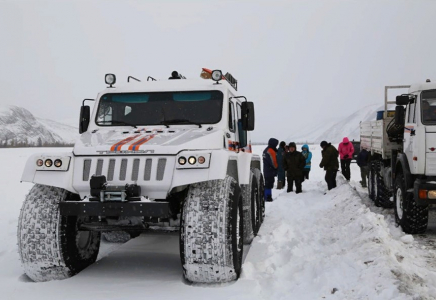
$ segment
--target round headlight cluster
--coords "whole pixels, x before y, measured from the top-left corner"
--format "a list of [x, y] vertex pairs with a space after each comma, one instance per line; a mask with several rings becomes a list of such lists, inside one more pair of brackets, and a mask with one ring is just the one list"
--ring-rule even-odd
[[181, 156], [180, 158], [179, 156], [178, 163], [181, 165], [185, 165], [187, 161], [190, 165], [193, 165], [197, 163], [198, 162], [200, 164], [204, 164], [206, 160], [204, 156], [199, 156], [198, 159], [194, 156], [190, 156], [187, 160], [185, 157]]
[[41, 159], [37, 159], [36, 164], [38, 167], [42, 167], [44, 166], [49, 168], [53, 166], [53, 165], [58, 168], [60, 168], [62, 165], [62, 160], [60, 159], [56, 159], [55, 158], [54, 163], [52, 159], [44, 159], [46, 160]]

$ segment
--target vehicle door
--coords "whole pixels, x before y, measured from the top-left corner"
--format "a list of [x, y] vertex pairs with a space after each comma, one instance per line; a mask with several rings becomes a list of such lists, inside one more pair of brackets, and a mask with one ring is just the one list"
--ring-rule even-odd
[[234, 101], [230, 100], [229, 99], [228, 112], [228, 127], [229, 131], [226, 134], [226, 139], [225, 143], [228, 150], [237, 152], [238, 150], [238, 143], [237, 128], [236, 109], [236, 105]]
[[417, 160], [415, 154], [415, 139], [417, 127], [416, 120], [416, 99], [413, 99], [407, 106], [406, 114], [405, 118], [404, 141], [404, 152], [407, 158], [411, 172], [413, 174], [417, 173], [415, 171], [417, 168]]

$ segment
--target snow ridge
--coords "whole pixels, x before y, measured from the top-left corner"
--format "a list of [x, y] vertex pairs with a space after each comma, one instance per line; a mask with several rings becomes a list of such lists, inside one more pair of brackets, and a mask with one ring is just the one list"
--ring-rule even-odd
[[9, 106], [0, 107], [0, 144], [3, 145], [6, 143], [9, 145], [15, 144], [36, 145], [34, 146], [49, 144], [72, 144], [79, 136], [78, 129], [73, 127], [49, 120], [37, 118], [25, 108], [11, 105]]

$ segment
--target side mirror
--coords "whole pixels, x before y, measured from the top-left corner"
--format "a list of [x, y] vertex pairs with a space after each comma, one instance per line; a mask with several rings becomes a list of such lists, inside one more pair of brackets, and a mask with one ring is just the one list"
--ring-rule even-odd
[[91, 107], [82, 105], [81, 108], [80, 113], [79, 128], [79, 132], [80, 134], [87, 131], [89, 125], [90, 119], [90, 108]]
[[[404, 126], [405, 118], [405, 108], [401, 105], [397, 105], [395, 111], [395, 124], [398, 125]], [[398, 100], [398, 97], [397, 98]]]
[[396, 96], [396, 105], [406, 105], [410, 103], [411, 99], [409, 96], [410, 95], [405, 94], [407, 95], [402, 95]]
[[255, 126], [255, 120], [254, 103], [245, 101], [246, 102], [242, 102], [241, 108], [242, 112], [242, 129], [247, 131], [251, 131], [254, 130]]

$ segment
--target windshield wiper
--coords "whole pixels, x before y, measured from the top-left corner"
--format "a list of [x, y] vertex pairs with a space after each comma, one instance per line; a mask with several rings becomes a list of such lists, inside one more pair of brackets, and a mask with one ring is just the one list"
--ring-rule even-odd
[[189, 120], [185, 119], [173, 119], [169, 120], [161, 121], [160, 123], [165, 125], [168, 126], [170, 124], [193, 124], [199, 126], [199, 128], [202, 128], [202, 125], [199, 123], [193, 123]]
[[131, 126], [135, 128], [137, 128], [137, 126], [133, 124], [123, 121], [117, 120], [114, 120], [110, 121], [106, 121], [108, 122], [124, 125]]

